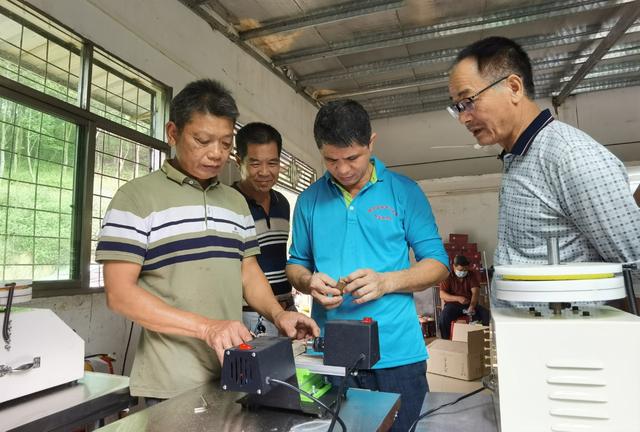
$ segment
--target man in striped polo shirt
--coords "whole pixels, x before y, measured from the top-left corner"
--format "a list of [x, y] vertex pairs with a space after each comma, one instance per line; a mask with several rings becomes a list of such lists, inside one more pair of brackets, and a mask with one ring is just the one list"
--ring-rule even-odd
[[95, 259], [103, 264], [108, 307], [143, 326], [131, 374], [130, 394], [154, 400], [169, 398], [219, 377], [224, 350], [252, 339], [249, 331], [241, 322], [242, 299], [275, 324], [281, 331], [291, 337], [303, 338], [320, 333], [317, 324], [302, 314], [284, 311], [276, 299], [255, 257], [259, 252], [254, 223], [245, 200], [232, 188], [219, 183], [218, 176], [227, 161], [232, 148], [234, 123], [238, 115], [236, 104], [229, 92], [216, 81], [200, 80], [189, 84], [171, 101], [170, 118], [166, 128], [169, 144], [175, 148], [175, 158], [165, 161], [161, 170], [131, 181], [118, 190], [105, 214]]
[[[286, 196], [272, 189], [279, 177], [282, 140], [280, 133], [270, 125], [256, 122], [245, 125], [236, 135], [237, 160], [242, 179], [232, 185], [245, 197], [255, 223], [257, 236], [261, 252], [257, 259], [271, 286], [273, 293], [285, 310], [295, 310], [291, 286], [285, 274], [287, 255], [286, 251], [289, 232], [290, 206]], [[278, 330], [270, 321], [266, 320], [250, 306], [246, 305], [243, 308], [243, 322], [255, 334], [265, 333], [269, 335], [278, 336]]]

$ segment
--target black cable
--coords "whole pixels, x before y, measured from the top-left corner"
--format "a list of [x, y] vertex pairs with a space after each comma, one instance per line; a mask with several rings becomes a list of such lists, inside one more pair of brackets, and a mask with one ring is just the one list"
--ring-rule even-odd
[[484, 390], [486, 388], [483, 386], [476, 390], [464, 395], [453, 401], [445, 404], [443, 404], [424, 413], [419, 415], [417, 419], [414, 421], [409, 429], [409, 432], [415, 432], [418, 422], [424, 418], [441, 409], [445, 407], [453, 405], [457, 403], [462, 400], [474, 395]]
[[339, 387], [338, 394], [336, 398], [336, 409], [335, 407], [336, 416], [332, 420], [328, 432], [333, 432], [335, 425], [337, 417], [339, 414], [342, 400], [348, 378], [355, 370], [360, 362], [366, 358], [365, 354], [361, 353], [358, 358], [351, 367], [346, 370], [346, 374]]
[[130, 345], [134, 323], [133, 321], [132, 321], [129, 334], [127, 343], [124, 355], [121, 372], [121, 375], [124, 376], [125, 367], [126, 363], [127, 356]]
[[318, 399], [313, 396], [309, 393], [294, 386], [284, 381], [268, 377], [267, 376], [266, 381], [267, 384], [274, 383], [282, 385], [294, 391], [307, 397], [324, 409], [331, 414], [333, 418], [337, 419], [337, 422], [341, 425], [343, 432], [347, 432], [346, 426], [341, 418], [332, 410], [328, 406]]
[[14, 292], [16, 284], [15, 282], [5, 285], [5, 287], [8, 287], [8, 294], [4, 311], [4, 317], [2, 331], [3, 338], [6, 344], [9, 344], [10, 340], [10, 334], [9, 330], [10, 322], [10, 314], [12, 306]]
[[634, 262], [629, 264], [622, 264], [623, 271], [623, 275], [625, 287], [629, 308], [629, 312], [635, 315], [640, 316], [636, 305], [636, 299], [634, 291], [633, 282], [631, 271], [637, 269], [637, 266]]

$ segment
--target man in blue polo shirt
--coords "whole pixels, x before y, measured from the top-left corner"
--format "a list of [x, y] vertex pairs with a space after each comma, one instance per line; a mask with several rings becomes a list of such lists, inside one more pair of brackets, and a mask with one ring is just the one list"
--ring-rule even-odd
[[[291, 285], [287, 279], [285, 272], [287, 257], [286, 249], [289, 236], [290, 204], [283, 194], [273, 189], [278, 180], [280, 169], [280, 157], [282, 149], [282, 139], [280, 134], [272, 125], [256, 122], [247, 124], [239, 130], [235, 137], [237, 154], [237, 161], [241, 174], [241, 181], [234, 183], [233, 187], [245, 197], [255, 223], [260, 253], [257, 258], [258, 263], [268, 280], [274, 294], [284, 310], [295, 311]], [[276, 326], [256, 312], [250, 305], [243, 305], [243, 323], [255, 334], [263, 333], [272, 336], [277, 336], [279, 332]]]
[[[379, 323], [381, 358], [372, 370], [360, 370], [356, 377], [350, 377], [349, 386], [401, 394], [401, 409], [391, 431], [406, 431], [417, 417], [428, 388], [425, 362], [427, 354], [416, 312], [412, 293], [437, 284], [446, 277], [448, 260], [427, 199], [417, 184], [408, 178], [390, 171], [372, 154], [376, 134], [372, 133], [368, 114], [360, 104], [351, 100], [331, 102], [321, 108], [315, 120], [314, 136], [327, 168], [326, 174], [299, 196], [294, 213], [293, 236], [286, 273], [295, 288], [312, 296], [314, 300], [312, 315], [321, 327], [326, 320], [374, 318]], [[409, 248], [414, 250], [417, 263], [410, 265]]]

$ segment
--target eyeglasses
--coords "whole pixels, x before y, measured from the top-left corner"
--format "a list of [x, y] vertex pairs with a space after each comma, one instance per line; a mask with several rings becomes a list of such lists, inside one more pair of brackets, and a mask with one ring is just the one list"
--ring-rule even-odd
[[466, 111], [470, 112], [474, 110], [474, 100], [481, 94], [504, 80], [510, 76], [507, 75], [494, 82], [471, 96], [463, 99], [456, 103], [451, 104], [447, 107], [447, 111], [457, 120], [460, 114]]

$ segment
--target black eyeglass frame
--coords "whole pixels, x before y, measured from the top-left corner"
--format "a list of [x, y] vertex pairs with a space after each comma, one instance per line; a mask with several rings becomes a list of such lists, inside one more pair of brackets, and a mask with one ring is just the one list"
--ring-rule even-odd
[[474, 106], [474, 101], [479, 95], [503, 81], [511, 75], [507, 75], [492, 83], [477, 92], [473, 95], [469, 97], [464, 98], [459, 101], [448, 106], [446, 108], [453, 118], [457, 120], [462, 112], [469, 111], [473, 110]]

